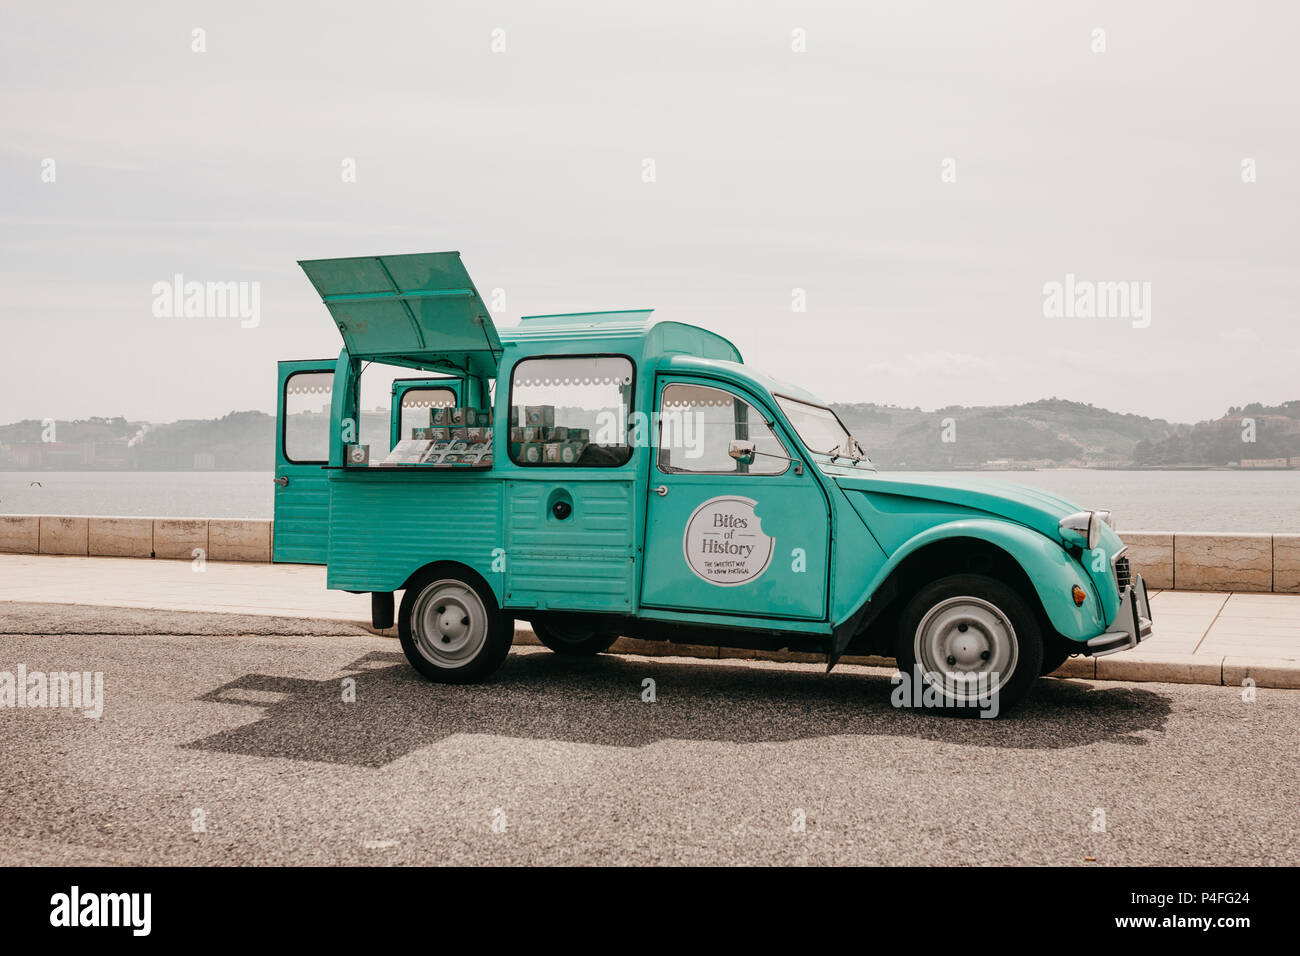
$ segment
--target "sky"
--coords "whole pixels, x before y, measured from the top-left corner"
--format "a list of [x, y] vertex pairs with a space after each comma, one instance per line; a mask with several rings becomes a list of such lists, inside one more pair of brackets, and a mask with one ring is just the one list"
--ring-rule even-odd
[[[116, 415], [162, 422], [274, 407], [277, 360], [334, 356], [342, 343], [297, 259], [457, 250], [485, 298], [497, 292], [499, 326], [539, 313], [654, 307], [656, 317], [704, 325], [732, 339], [749, 363], [833, 401], [923, 406], [1008, 404], [1054, 396], [1181, 422], [1220, 416], [1232, 405], [1300, 399], [1300, 314], [1295, 306], [1300, 214], [1300, 7], [1293, 3], [703, 2], [609, 3], [167, 2], [47, 4], [6, 1], [0, 21], [0, 421]], [[185, 281], [258, 284], [257, 324], [232, 316], [165, 317], [155, 284]], [[1120, 282], [1136, 296], [1106, 317], [1048, 306], [1053, 282], [1072, 291]]]

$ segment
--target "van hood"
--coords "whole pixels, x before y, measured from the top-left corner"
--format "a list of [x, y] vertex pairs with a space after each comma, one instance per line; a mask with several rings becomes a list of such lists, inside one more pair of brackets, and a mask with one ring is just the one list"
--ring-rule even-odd
[[1085, 509], [1073, 502], [1044, 491], [1007, 481], [963, 478], [893, 478], [877, 473], [848, 475], [832, 475], [833, 480], [846, 491], [866, 494], [872, 511], [895, 514], [925, 510], [924, 501], [954, 506], [966, 512], [978, 512], [1011, 520], [1032, 528], [1054, 540], [1059, 540], [1059, 522], [1065, 516]]

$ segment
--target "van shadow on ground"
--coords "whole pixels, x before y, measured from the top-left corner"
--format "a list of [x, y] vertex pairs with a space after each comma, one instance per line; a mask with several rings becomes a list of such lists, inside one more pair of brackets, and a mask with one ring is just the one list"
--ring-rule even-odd
[[[377, 767], [456, 734], [486, 734], [632, 748], [669, 739], [745, 744], [796, 741], [837, 735], [902, 736], [965, 745], [1028, 749], [1057, 749], [1110, 741], [1144, 746], [1143, 731], [1161, 731], [1172, 710], [1167, 699], [1154, 691], [1127, 686], [1097, 687], [1076, 681], [1043, 679], [1016, 712], [999, 720], [962, 719], [899, 710], [891, 706], [889, 678], [858, 674], [628, 658], [612, 655], [577, 661], [546, 653], [512, 653], [490, 683], [466, 686], [431, 684], [418, 675], [399, 652], [371, 652], [324, 681], [249, 673], [204, 695], [198, 700], [242, 704], [261, 710], [261, 717], [247, 724], [194, 741], [186, 747], [227, 753]], [[657, 701], [647, 704], [641, 698], [644, 678], [655, 680]], [[342, 680], [355, 678], [356, 702], [343, 702]]]

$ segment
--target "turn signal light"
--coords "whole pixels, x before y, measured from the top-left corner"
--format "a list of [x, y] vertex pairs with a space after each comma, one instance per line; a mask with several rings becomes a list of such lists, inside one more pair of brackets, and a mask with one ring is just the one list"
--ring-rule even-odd
[[1081, 606], [1085, 601], [1087, 596], [1085, 591], [1077, 584], [1072, 587], [1072, 597], [1076, 606]]

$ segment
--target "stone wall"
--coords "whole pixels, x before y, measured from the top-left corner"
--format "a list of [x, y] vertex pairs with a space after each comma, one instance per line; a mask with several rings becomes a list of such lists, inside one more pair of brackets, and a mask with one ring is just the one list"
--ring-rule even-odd
[[201, 555], [207, 560], [228, 561], [270, 562], [273, 522], [266, 519], [217, 519], [0, 515], [0, 553], [15, 553], [176, 559], [190, 560]]
[[[0, 553], [28, 553], [149, 558], [192, 559], [198, 549], [210, 560], [270, 562], [274, 522], [264, 519], [208, 519], [0, 515]], [[1300, 534], [1266, 534], [1127, 532], [1122, 534], [1132, 565], [1152, 589], [1300, 593]]]

